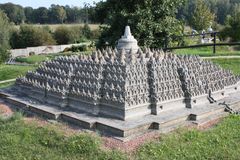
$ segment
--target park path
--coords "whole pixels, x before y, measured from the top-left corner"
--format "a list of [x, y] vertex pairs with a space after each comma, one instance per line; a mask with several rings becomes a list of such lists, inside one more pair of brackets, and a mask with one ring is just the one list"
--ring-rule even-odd
[[10, 79], [8, 80], [0, 81], [0, 84], [2, 84], [15, 81], [17, 79]]
[[200, 58], [207, 59], [223, 59], [221, 58], [229, 59], [240, 58], [240, 56], [211, 56], [209, 57], [202, 57]]

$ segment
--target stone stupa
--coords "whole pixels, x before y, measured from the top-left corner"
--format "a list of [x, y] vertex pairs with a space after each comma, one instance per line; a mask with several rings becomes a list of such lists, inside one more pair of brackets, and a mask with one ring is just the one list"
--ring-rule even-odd
[[117, 48], [120, 53], [123, 50], [125, 50], [125, 52], [129, 53], [130, 51], [134, 53], [138, 53], [137, 52], [139, 49], [138, 43], [136, 39], [132, 36], [131, 31], [129, 26], [127, 26], [126, 25], [124, 34], [121, 38], [121, 39], [118, 40]]

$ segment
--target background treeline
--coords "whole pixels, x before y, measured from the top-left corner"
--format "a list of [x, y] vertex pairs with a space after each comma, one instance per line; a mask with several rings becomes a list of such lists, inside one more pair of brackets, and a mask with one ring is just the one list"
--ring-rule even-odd
[[[16, 24], [26, 23], [31, 24], [50, 24], [73, 23], [107, 23], [109, 13], [115, 5], [110, 6], [107, 4], [112, 4], [105, 1], [101, 1], [92, 6], [85, 4], [84, 8], [73, 6], [71, 7], [67, 5], [65, 6], [56, 5], [52, 4], [49, 8], [44, 7], [40, 7], [35, 9], [31, 7], [24, 7], [11, 3], [0, 4], [0, 9], [4, 11], [4, 12], [8, 17], [10, 21]], [[206, 5], [214, 16], [214, 21], [218, 24], [222, 25], [226, 23], [226, 19], [233, 14], [233, 11], [235, 8], [240, 6], [240, 0], [203, 0], [204, 5]], [[199, 5], [197, 0], [184, 0], [182, 5], [177, 8], [177, 13], [176, 15], [177, 19], [184, 21], [185, 25], [191, 25], [195, 23], [193, 19], [195, 10]], [[202, 10], [202, 16], [207, 15], [206, 10]]]
[[[214, 19], [216, 23], [223, 25], [225, 24], [227, 17], [233, 15], [233, 10], [240, 5], [240, 0], [203, 0], [203, 2], [210, 10], [214, 15]], [[198, 0], [185, 0], [185, 3], [178, 9], [177, 18], [184, 21], [187, 24], [185, 25], [190, 25], [192, 24], [192, 20], [194, 16], [194, 12], [196, 9], [198, 5]], [[203, 9], [202, 14], [204, 14], [204, 10]]]
[[[185, 43], [184, 39], [179, 37], [186, 33], [186, 28], [192, 28], [198, 31], [205, 30], [211, 25], [216, 31], [224, 31], [221, 38], [231, 41], [240, 41], [240, 0], [170, 0], [166, 1], [146, 0], [129, 0], [127, 3], [122, 0], [106, 0], [96, 3], [93, 7], [86, 4], [83, 8], [66, 6], [52, 5], [49, 8], [41, 7], [34, 9], [30, 7], [24, 7], [10, 3], [0, 4], [0, 52], [4, 49], [5, 54], [9, 48], [19, 48], [55, 44], [66, 44], [83, 42], [87, 40], [95, 40], [98, 48], [106, 47], [110, 45], [114, 47], [117, 41], [121, 36], [126, 25], [130, 26], [133, 34], [138, 41], [140, 46], [144, 46], [156, 48], [165, 47], [167, 36], [167, 43], [171, 45], [181, 45]], [[44, 25], [25, 25], [28, 24], [37, 24], [84, 23], [98, 23], [103, 24], [99, 30], [92, 31], [87, 24], [83, 27], [75, 26], [71, 24], [70, 27], [63, 25], [52, 30]]]
[[32, 47], [36, 46], [51, 45], [55, 45], [79, 43], [83, 42], [87, 42], [96, 40], [99, 36], [99, 34], [100, 34], [98, 30], [91, 30], [89, 26], [86, 23], [83, 27], [79, 26], [60, 26], [55, 29], [56, 30], [51, 30], [50, 27], [46, 26], [42, 27], [43, 26], [23, 25], [22, 25], [18, 28], [13, 28], [11, 32], [10, 39], [10, 47], [14, 49], [19, 48]]
[[86, 4], [83, 8], [79, 7], [71, 7], [67, 5], [65, 6], [56, 5], [52, 4], [49, 8], [44, 7], [40, 7], [36, 9], [35, 9], [31, 7], [22, 7], [22, 6], [11, 3], [6, 3], [4, 4], [0, 4], [0, 9], [3, 10], [8, 17], [10, 21], [15, 23], [16, 24], [26, 23], [33, 24], [39, 23], [40, 24], [50, 24], [71, 23], [97, 23], [99, 22], [97, 18], [94, 16], [96, 16], [95, 11], [95, 7], [87, 5]]

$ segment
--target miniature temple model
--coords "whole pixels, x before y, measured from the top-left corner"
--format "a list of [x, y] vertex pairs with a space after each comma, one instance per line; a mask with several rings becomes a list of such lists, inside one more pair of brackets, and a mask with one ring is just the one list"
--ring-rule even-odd
[[53, 60], [42, 63], [40, 67], [35, 71], [27, 73], [25, 77], [17, 79], [16, 83], [16, 87], [19, 93], [30, 99], [46, 106], [53, 106], [65, 111], [72, 111], [78, 113], [85, 113], [91, 115], [91, 117], [102, 117], [126, 122], [150, 115], [153, 122], [157, 121], [153, 116], [160, 117], [169, 112], [175, 113], [185, 109], [191, 110], [198, 106], [214, 103], [219, 100], [229, 96], [231, 94], [239, 91], [240, 84], [239, 77], [235, 76], [229, 71], [223, 69], [209, 61], [204, 60], [197, 56], [185, 55], [178, 55], [170, 53], [166, 53], [159, 49], [143, 49], [143, 51], [139, 48], [136, 40], [132, 35], [130, 31], [130, 27], [126, 26], [124, 35], [119, 41], [116, 49], [97, 50], [91, 55], [87, 56], [85, 55], [64, 57], [62, 56], [58, 57]]
[[[45, 62], [38, 68], [36, 72], [30, 72], [24, 77], [17, 80], [17, 83], [23, 92], [29, 96], [42, 102], [52, 104], [61, 107], [67, 107], [94, 114], [99, 115], [107, 116], [124, 120], [131, 118], [138, 117], [150, 114], [157, 114], [163, 111], [172, 109], [173, 110], [179, 107], [186, 107], [190, 108], [200, 103], [208, 103], [209, 95], [214, 99], [221, 98], [229, 92], [234, 92], [237, 85], [238, 79], [231, 73], [222, 69], [210, 62], [202, 60], [196, 56], [182, 56], [169, 53], [165, 53], [160, 50], [153, 50], [147, 49], [144, 54], [138, 47], [137, 42], [131, 34], [130, 28], [126, 27], [124, 36], [119, 41], [118, 50], [109, 49], [102, 51], [96, 51], [92, 56], [85, 56], [59, 57], [52, 61]], [[136, 53], [132, 51], [138, 49]], [[129, 53], [125, 53], [127, 49]]]

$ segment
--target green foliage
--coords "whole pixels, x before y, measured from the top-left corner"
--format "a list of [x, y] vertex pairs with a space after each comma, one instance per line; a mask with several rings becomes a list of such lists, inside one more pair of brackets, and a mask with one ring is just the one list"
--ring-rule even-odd
[[65, 9], [61, 6], [57, 5], [51, 5], [50, 11], [49, 15], [50, 13], [51, 18], [51, 22], [54, 23], [63, 23], [64, 21], [67, 17]]
[[73, 38], [72, 30], [67, 27], [66, 27], [61, 26], [57, 28], [54, 33], [54, 37], [58, 45], [59, 44], [67, 44], [71, 43], [73, 39], [72, 36]]
[[226, 21], [226, 25], [222, 32], [221, 37], [221, 38], [225, 39], [229, 37], [231, 38], [231, 41], [237, 42], [235, 41], [240, 41], [240, 3], [239, 5], [235, 5], [235, 7], [234, 8], [231, 16], [229, 15]]
[[38, 46], [51, 45], [55, 44], [56, 43], [51, 34], [46, 28], [35, 27], [27, 25], [21, 25], [19, 30], [14, 31], [11, 37], [10, 43], [11, 43], [12, 48], [21, 48]]
[[197, 0], [195, 8], [193, 13], [192, 16], [190, 23], [191, 26], [195, 29], [199, 31], [205, 29], [206, 29], [213, 23], [215, 15], [212, 13], [211, 12], [207, 5], [205, 4], [204, 0]]
[[34, 20], [34, 16], [33, 15], [34, 9], [31, 7], [25, 7], [24, 9], [24, 13], [26, 17], [26, 23], [32, 23]]
[[[178, 7], [182, 4], [183, 0], [174, 0], [162, 1], [146, 0], [136, 1], [132, 0], [127, 3], [117, 0], [108, 0], [105, 2], [101, 2], [103, 7], [101, 10], [105, 9], [107, 13], [107, 17], [105, 23], [109, 26], [102, 27], [102, 34], [99, 41], [99, 45], [102, 46], [107, 42], [114, 47], [116, 42], [121, 36], [125, 26], [128, 25], [130, 26], [135, 37], [139, 40], [139, 44], [142, 46], [156, 47], [158, 48], [163, 46], [165, 37], [173, 35], [181, 35], [183, 31], [183, 27], [181, 23], [175, 17], [176, 12]], [[101, 14], [100, 12], [96, 14]]]
[[25, 73], [29, 70], [33, 70], [36, 68], [32, 66], [28, 66], [12, 65], [0, 65], [0, 81], [12, 79], [19, 77], [17, 76], [25, 75]]
[[[215, 14], [215, 18], [216, 22], [222, 25], [224, 24], [227, 17], [227, 16], [232, 14], [233, 9], [236, 4], [240, 4], [240, 1], [238, 0], [235, 1], [231, 0], [204, 0], [205, 5], [207, 5], [211, 11], [211, 12]], [[192, 15], [195, 10], [195, 7], [197, 3], [197, 0], [186, 0], [184, 5], [181, 6], [178, 11], [177, 18], [182, 20], [185, 21], [186, 25], [192, 24], [191, 23]]]
[[20, 24], [24, 22], [26, 17], [25, 16], [24, 10], [22, 6], [13, 4], [11, 3], [8, 3], [4, 4], [0, 4], [0, 9], [2, 9], [7, 15], [11, 22], [14, 22], [16, 24]]
[[88, 46], [87, 45], [83, 45], [75, 46], [75, 45], [71, 47], [69, 51], [75, 52], [79, 52], [88, 51]]
[[92, 37], [92, 33], [90, 28], [88, 24], [85, 24], [83, 28], [82, 27], [82, 32], [83, 36], [87, 38], [88, 39], [90, 39]]
[[76, 26], [71, 27], [61, 26], [57, 27], [54, 33], [54, 37], [57, 42], [57, 44], [68, 44], [77, 43], [86, 42], [90, 39], [92, 39], [93, 35], [91, 30], [89, 26], [88, 25], [84, 25], [84, 27], [80, 27]]
[[6, 60], [9, 56], [9, 51], [8, 53], [9, 45], [10, 33], [11, 25], [9, 24], [7, 16], [0, 10], [0, 64]]
[[216, 127], [208, 131], [202, 132], [194, 129], [190, 130], [185, 130], [181, 129], [169, 135], [161, 137], [161, 139], [154, 141], [156, 142], [149, 143], [145, 145], [138, 150], [136, 154], [137, 159], [141, 160], [152, 159], [160, 159], [164, 160], [173, 159], [183, 160], [188, 159], [217, 159], [215, 160], [224, 159], [237, 159], [240, 155], [240, 148], [238, 147], [240, 139], [240, 134], [239, 136], [240, 129], [239, 124], [240, 120], [240, 116], [231, 116], [226, 118], [223, 122]]
[[38, 8], [33, 11], [33, 16], [32, 14], [33, 18], [33, 22], [36, 23], [45, 24], [49, 22], [49, 10], [47, 8], [43, 7], [40, 7]]

